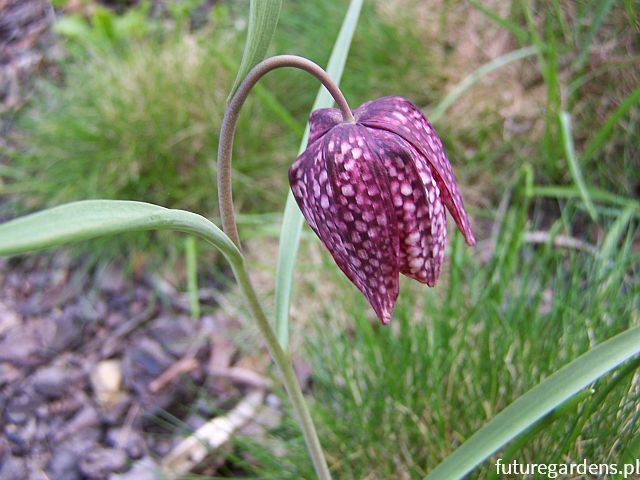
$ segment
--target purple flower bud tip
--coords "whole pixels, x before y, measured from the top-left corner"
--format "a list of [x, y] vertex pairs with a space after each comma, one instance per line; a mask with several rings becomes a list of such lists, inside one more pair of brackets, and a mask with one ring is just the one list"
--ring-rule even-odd
[[339, 109], [321, 109], [313, 112], [310, 119], [310, 133], [307, 148], [289, 168], [289, 178], [293, 194], [306, 220], [327, 248], [340, 268], [363, 293], [384, 325], [389, 322], [398, 296], [399, 272], [433, 288], [440, 274], [446, 239], [445, 205], [469, 245], [475, 245], [475, 240], [453, 172], [440, 140], [430, 123], [420, 110], [404, 97], [384, 97], [366, 103], [354, 111], [355, 124], [344, 123]]

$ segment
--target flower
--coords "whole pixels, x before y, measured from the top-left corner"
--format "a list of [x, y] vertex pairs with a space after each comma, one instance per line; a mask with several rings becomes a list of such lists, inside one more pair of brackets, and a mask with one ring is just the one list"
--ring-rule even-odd
[[338, 109], [322, 109], [314, 111], [309, 119], [310, 133], [307, 148], [289, 168], [289, 178], [293, 194], [306, 220], [327, 248], [339, 267], [364, 295], [384, 325], [389, 322], [398, 296], [399, 273], [433, 287], [438, 279], [444, 255], [446, 232], [444, 203], [470, 246], [476, 242], [450, 165], [441, 142], [430, 123], [419, 109], [404, 97], [385, 97], [365, 103], [353, 112], [355, 123], [345, 123]]

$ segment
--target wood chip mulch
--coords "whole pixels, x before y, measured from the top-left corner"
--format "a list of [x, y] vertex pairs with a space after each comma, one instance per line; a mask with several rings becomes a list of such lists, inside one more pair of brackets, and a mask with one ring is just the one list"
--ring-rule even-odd
[[269, 382], [261, 370], [267, 362], [261, 357], [256, 361], [241, 357], [230, 338], [238, 329], [238, 323], [222, 316], [205, 316], [197, 321], [189, 317], [183, 294], [177, 291], [167, 292], [170, 283], [143, 276], [129, 280], [116, 268], [107, 268], [94, 275], [77, 275], [64, 255], [27, 257], [0, 261], [0, 480], [33, 479], [83, 479], [142, 480], [155, 478], [162, 462], [183, 439], [210, 420], [230, 410], [250, 392], [268, 390]]

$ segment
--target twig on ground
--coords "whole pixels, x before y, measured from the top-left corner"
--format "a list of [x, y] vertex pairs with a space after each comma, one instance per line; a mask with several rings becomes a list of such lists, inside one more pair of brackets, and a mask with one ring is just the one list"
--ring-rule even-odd
[[198, 429], [191, 435], [178, 444], [162, 461], [160, 465], [165, 479], [178, 479], [192, 470], [208, 456], [212, 450], [218, 449], [227, 443], [235, 432], [255, 417], [263, 402], [264, 394], [262, 390], [253, 390], [226, 415], [214, 418]]
[[213, 376], [226, 378], [235, 383], [238, 383], [257, 388], [269, 390], [272, 388], [272, 383], [270, 379], [254, 371], [240, 367], [230, 367], [226, 368], [212, 368], [210, 372]]
[[198, 361], [193, 356], [189, 356], [180, 359], [171, 365], [153, 380], [149, 385], [149, 393], [157, 393], [175, 380], [175, 378], [184, 373], [189, 373], [198, 368]]
[[101, 358], [107, 358], [113, 355], [122, 344], [122, 340], [134, 331], [142, 327], [147, 322], [151, 320], [156, 309], [156, 302], [155, 297], [151, 294], [147, 308], [140, 313], [118, 327], [109, 338], [107, 338], [100, 350]]
[[546, 231], [533, 231], [525, 233], [524, 237], [524, 241], [530, 243], [543, 244], [551, 241], [553, 246], [561, 248], [569, 248], [586, 251], [595, 255], [598, 255], [598, 250], [595, 246], [576, 238], [564, 235], [555, 235], [553, 236]]
[[[573, 249], [587, 252], [596, 256], [600, 255], [596, 246], [577, 238], [564, 235], [554, 235], [546, 231], [533, 231], [524, 233], [523, 238], [524, 243], [543, 244], [551, 242], [552, 246], [559, 248]], [[496, 245], [492, 238], [478, 243], [478, 249], [480, 253], [480, 259], [482, 263], [488, 262], [493, 255]]]

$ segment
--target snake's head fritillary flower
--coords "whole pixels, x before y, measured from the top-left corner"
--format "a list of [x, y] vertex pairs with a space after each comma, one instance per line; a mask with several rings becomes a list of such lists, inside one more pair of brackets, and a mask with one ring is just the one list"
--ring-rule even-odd
[[339, 109], [321, 109], [313, 112], [310, 118], [310, 133], [307, 148], [289, 168], [289, 178], [293, 194], [306, 220], [330, 252], [339, 267], [362, 292], [384, 325], [389, 322], [397, 299], [400, 273], [433, 287], [440, 274], [446, 240], [445, 205], [470, 246], [476, 243], [451, 167], [439, 138], [423, 113], [407, 99], [400, 97], [384, 97], [366, 103], [353, 112], [356, 123], [344, 123]]

